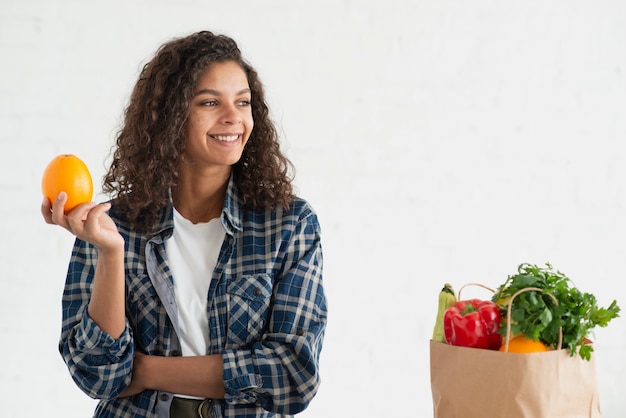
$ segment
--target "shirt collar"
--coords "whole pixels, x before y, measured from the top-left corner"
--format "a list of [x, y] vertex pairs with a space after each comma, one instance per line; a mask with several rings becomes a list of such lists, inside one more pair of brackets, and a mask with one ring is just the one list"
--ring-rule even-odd
[[234, 180], [234, 174], [232, 171], [231, 173], [225, 197], [224, 206], [222, 213], [222, 221], [228, 233], [233, 234], [237, 230], [241, 230], [242, 228], [243, 204], [242, 204], [239, 192]]
[[[242, 204], [238, 190], [234, 180], [234, 174], [231, 172], [226, 192], [224, 204], [221, 217], [226, 232], [232, 235], [237, 231], [242, 229], [243, 204]], [[171, 190], [169, 192], [169, 204], [162, 209], [156, 229], [156, 234], [161, 235], [164, 239], [171, 237], [174, 226], [174, 211]]]

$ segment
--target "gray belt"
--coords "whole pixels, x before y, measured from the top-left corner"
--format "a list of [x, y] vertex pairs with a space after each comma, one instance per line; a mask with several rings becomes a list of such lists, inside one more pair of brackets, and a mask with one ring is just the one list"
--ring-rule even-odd
[[170, 408], [170, 418], [210, 418], [214, 417], [213, 412], [213, 399], [195, 399], [183, 398], [174, 396]]

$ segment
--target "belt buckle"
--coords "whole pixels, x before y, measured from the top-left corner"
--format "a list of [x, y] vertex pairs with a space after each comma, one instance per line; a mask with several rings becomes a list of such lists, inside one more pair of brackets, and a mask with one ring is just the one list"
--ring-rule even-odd
[[210, 415], [208, 416], [204, 416], [203, 412], [203, 408], [207, 403], [210, 405], [208, 405], [210, 408], [211, 400], [209, 399], [204, 399], [200, 404], [197, 409], [198, 415], [199, 418], [209, 418], [213, 416], [213, 415], [210, 411]]

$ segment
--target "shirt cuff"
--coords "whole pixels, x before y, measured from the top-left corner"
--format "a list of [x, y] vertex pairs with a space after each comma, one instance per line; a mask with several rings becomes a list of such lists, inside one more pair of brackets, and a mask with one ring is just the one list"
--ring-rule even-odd
[[256, 372], [254, 365], [250, 358], [246, 357], [242, 358], [232, 351], [225, 351], [222, 353], [224, 364], [224, 372], [223, 376], [225, 391], [225, 401], [228, 403], [248, 403], [252, 404], [257, 402], [257, 395], [256, 390], [262, 387], [263, 381], [262, 377]]
[[132, 341], [130, 330], [127, 321], [125, 329], [119, 338], [115, 339], [105, 332], [93, 321], [89, 315], [85, 306], [80, 324], [77, 328], [74, 340], [76, 350], [94, 356], [105, 356], [110, 362], [116, 362], [127, 353], [128, 348]]

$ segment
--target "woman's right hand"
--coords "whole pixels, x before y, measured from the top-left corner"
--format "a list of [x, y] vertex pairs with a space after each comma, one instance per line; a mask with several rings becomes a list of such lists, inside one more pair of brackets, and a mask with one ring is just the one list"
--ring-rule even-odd
[[41, 207], [41, 212], [44, 219], [48, 224], [55, 224], [64, 228], [80, 239], [88, 242], [92, 244], [100, 251], [116, 251], [124, 248], [124, 241], [112, 219], [108, 216], [107, 212], [111, 207], [110, 203], [98, 204], [94, 202], [86, 203], [79, 205], [66, 215], [64, 212], [64, 206], [67, 201], [67, 194], [62, 191], [51, 205], [48, 199], [44, 198]]

